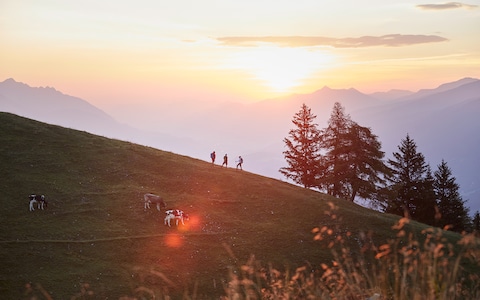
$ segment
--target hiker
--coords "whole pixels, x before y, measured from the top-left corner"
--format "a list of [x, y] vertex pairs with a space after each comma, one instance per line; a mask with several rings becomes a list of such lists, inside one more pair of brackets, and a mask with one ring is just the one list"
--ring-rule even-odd
[[216, 154], [214, 150], [210, 155], [212, 162], [212, 164], [214, 164], [216, 156]]
[[243, 160], [243, 159], [240, 155], [239, 158], [236, 162], [237, 162], [236, 170], [237, 169], [240, 167], [241, 170], [243, 170], [242, 168]]
[[228, 167], [228, 157], [226, 153], [223, 158], [222, 168], [225, 164], [225, 167]]

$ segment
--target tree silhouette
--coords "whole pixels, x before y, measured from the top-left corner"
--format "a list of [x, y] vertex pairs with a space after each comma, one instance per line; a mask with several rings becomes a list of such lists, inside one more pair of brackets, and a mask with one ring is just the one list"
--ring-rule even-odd
[[418, 202], [422, 200], [422, 193], [424, 193], [424, 184], [427, 173], [428, 166], [422, 153], [417, 152], [417, 146], [413, 139], [407, 134], [406, 138], [402, 140], [397, 152], [393, 153], [394, 159], [389, 159], [388, 162], [392, 171], [392, 176], [389, 177], [390, 185], [390, 198], [389, 196], [386, 212], [401, 215], [407, 214], [410, 217], [414, 217], [418, 206]]
[[415, 211], [412, 218], [420, 222], [430, 225], [435, 226], [437, 225], [436, 214], [437, 213], [436, 206], [436, 195], [434, 189], [434, 184], [435, 180], [432, 174], [430, 166], [427, 165], [427, 169], [423, 181], [418, 184], [418, 190], [419, 198], [414, 199]]
[[321, 158], [321, 177], [319, 183], [319, 188], [327, 191], [330, 195], [347, 199], [353, 202], [357, 196], [368, 199], [374, 197], [377, 191], [377, 184], [384, 182], [383, 175], [388, 170], [383, 161], [384, 154], [381, 150], [381, 144], [369, 128], [360, 126], [356, 122], [352, 121], [349, 115], [345, 114], [344, 109], [340, 103], [336, 102], [334, 106], [328, 123], [328, 127], [321, 132], [321, 150], [326, 153]]
[[319, 130], [313, 120], [317, 117], [312, 114], [310, 108], [303, 104], [299, 112], [295, 114], [292, 121], [296, 128], [289, 130], [289, 138], [284, 139], [285, 145], [287, 149], [283, 152], [288, 166], [279, 169], [282, 174], [296, 183], [302, 185], [306, 188], [310, 188], [316, 186], [317, 179], [319, 171]]
[[452, 176], [452, 172], [445, 161], [443, 159], [437, 170], [434, 174], [435, 178], [434, 184], [433, 184], [437, 199], [438, 206], [441, 217], [438, 225], [442, 227], [451, 226], [451, 230], [460, 232], [469, 228], [470, 222], [468, 214], [468, 208], [465, 207], [465, 202], [462, 198], [459, 192], [459, 186], [456, 182], [456, 178]]
[[348, 149], [351, 145], [348, 139], [349, 129], [352, 125], [352, 121], [349, 115], [345, 114], [343, 106], [338, 102], [336, 102], [331, 113], [330, 118], [328, 121], [328, 127], [321, 131], [321, 149], [327, 153], [321, 158], [322, 174], [319, 187], [325, 190], [330, 195], [337, 197], [343, 197], [345, 198], [348, 193], [347, 188], [344, 183], [347, 176], [348, 170], [350, 167], [348, 159]]

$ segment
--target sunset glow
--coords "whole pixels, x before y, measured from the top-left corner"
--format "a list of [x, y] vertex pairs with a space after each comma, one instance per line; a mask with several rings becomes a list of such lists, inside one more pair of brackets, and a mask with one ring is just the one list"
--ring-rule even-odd
[[316, 52], [303, 48], [284, 48], [269, 46], [264, 46], [256, 48], [243, 50], [232, 54], [226, 67], [228, 68], [244, 70], [260, 81], [275, 92], [283, 93], [290, 92], [293, 87], [300, 86], [307, 79], [319, 70], [326, 71], [328, 64], [333, 62], [333, 58], [327, 54], [318, 51]]
[[0, 81], [10, 78], [36, 86], [51, 86], [67, 94], [77, 96], [105, 110], [118, 113], [117, 118], [132, 111], [127, 107], [158, 107], [170, 101], [197, 99], [245, 101], [250, 102], [297, 93], [311, 93], [325, 86], [333, 88], [354, 88], [367, 93], [392, 89], [405, 89], [415, 91], [421, 88], [433, 88], [443, 83], [466, 77], [479, 77], [480, 55], [480, 7], [471, 3], [423, 3], [419, 5], [417, 1], [318, 1], [202, 1], [183, 0], [174, 2], [143, 0], [137, 1], [83, 1], [5, 0], [0, 3]]

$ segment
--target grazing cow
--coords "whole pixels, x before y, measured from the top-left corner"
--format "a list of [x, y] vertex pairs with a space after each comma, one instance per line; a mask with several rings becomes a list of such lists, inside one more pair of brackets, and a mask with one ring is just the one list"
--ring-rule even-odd
[[35, 204], [37, 204], [37, 208], [40, 209], [44, 210], [48, 205], [48, 203], [44, 195], [39, 195], [31, 194], [29, 197], [29, 210], [31, 211], [35, 210]]
[[157, 210], [160, 211], [162, 206], [164, 209], [166, 206], [166, 205], [162, 197], [149, 193], [148, 193], [144, 195], [144, 207], [145, 211], [148, 207], [150, 210], [150, 204], [156, 204]]
[[29, 210], [32, 211], [35, 209], [33, 205], [37, 203], [36, 196], [37, 195], [32, 194], [30, 195], [29, 196]]
[[174, 220], [176, 221], [176, 225], [177, 227], [179, 223], [179, 219], [181, 221], [182, 225], [186, 225], [184, 224], [184, 220], [189, 220], [189, 216], [181, 210], [176, 209], [174, 210], [168, 210], [164, 213], [166, 213], [166, 216], [164, 220], [164, 224], [167, 225], [167, 223], [170, 228], [171, 226], [171, 220], [175, 219]]

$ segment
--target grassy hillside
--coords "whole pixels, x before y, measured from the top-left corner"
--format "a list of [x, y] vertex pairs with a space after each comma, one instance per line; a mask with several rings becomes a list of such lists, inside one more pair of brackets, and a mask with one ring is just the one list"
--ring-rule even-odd
[[[380, 244], [394, 235], [391, 228], [399, 219], [395, 216], [378, 213], [345, 201], [336, 199], [280, 181], [243, 171], [211, 165], [207, 162], [126, 142], [109, 139], [82, 132], [49, 125], [0, 112], [0, 184], [2, 191], [0, 198], [0, 299], [19, 299], [31, 288], [40, 291], [44, 290], [55, 299], [65, 299], [90, 290], [95, 293], [92, 299], [117, 299], [121, 296], [139, 293], [144, 289], [158, 289], [175, 296], [185, 292], [215, 298], [223, 294], [229, 268], [238, 266], [246, 262], [253, 253], [259, 263], [273, 265], [278, 268], [294, 268], [307, 263], [314, 266], [331, 261], [332, 255], [327, 241], [313, 241], [312, 228], [337, 225], [339, 232], [351, 232], [347, 244], [358, 245], [360, 232], [372, 232], [374, 241]], [[190, 214], [190, 221], [184, 226], [170, 228], [163, 224], [164, 213], [153, 209], [145, 211], [142, 196], [148, 192], [163, 196], [169, 208], [179, 208]], [[44, 194], [49, 201], [47, 210], [29, 212], [28, 195], [32, 193]], [[461, 237], [449, 232], [446, 237], [454, 242]], [[425, 229], [422, 224], [413, 223], [415, 230]], [[332, 205], [339, 207], [332, 213]]]

